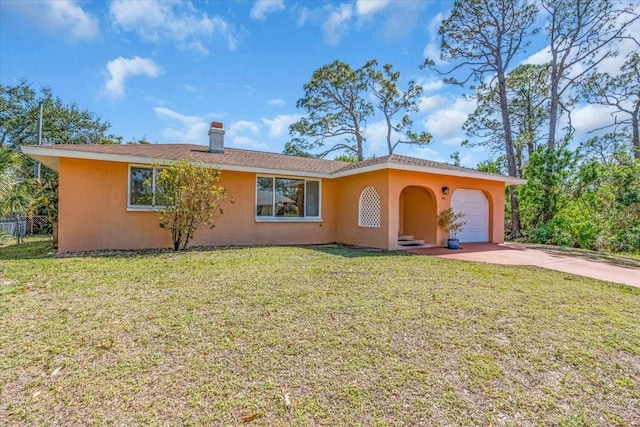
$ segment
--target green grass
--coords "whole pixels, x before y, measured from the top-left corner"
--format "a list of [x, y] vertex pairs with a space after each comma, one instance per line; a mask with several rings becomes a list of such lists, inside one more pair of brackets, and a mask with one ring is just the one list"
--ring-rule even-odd
[[182, 252], [128, 253], [60, 258], [47, 257], [47, 242], [30, 242], [20, 246], [0, 247], [0, 420], [12, 425], [240, 425], [470, 425], [539, 426], [637, 425], [640, 418], [640, 290], [542, 269], [489, 265], [394, 253], [362, 251], [348, 248], [294, 247], [250, 248]]

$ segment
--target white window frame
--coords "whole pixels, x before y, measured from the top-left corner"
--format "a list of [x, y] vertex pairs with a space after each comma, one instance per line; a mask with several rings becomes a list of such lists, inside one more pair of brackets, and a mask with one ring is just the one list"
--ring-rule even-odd
[[[128, 164], [127, 187], [127, 211], [152, 211], [159, 206], [155, 204], [156, 184], [157, 174], [158, 168], [153, 166], [141, 164]], [[131, 205], [131, 168], [148, 169], [152, 169], [152, 205]]]
[[[277, 175], [269, 175], [257, 174], [254, 183], [255, 196], [253, 209], [254, 209], [255, 222], [322, 222], [322, 179], [316, 178], [311, 178], [295, 176]], [[275, 197], [276, 193], [275, 188], [275, 179], [282, 179], [303, 180], [305, 193], [303, 211], [306, 215], [307, 193], [307, 181], [311, 181], [318, 182], [318, 216], [309, 217], [305, 216], [300, 217], [266, 216], [257, 216], [258, 197], [257, 184], [259, 178], [269, 178], [273, 180], [272, 203], [272, 207], [275, 206]]]

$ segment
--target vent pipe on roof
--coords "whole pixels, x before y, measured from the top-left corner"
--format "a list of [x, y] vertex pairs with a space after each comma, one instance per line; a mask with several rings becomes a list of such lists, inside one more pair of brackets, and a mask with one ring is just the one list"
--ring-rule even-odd
[[219, 122], [212, 122], [208, 133], [209, 137], [209, 152], [214, 153], [224, 153], [224, 137], [225, 131], [223, 128], [223, 123]]

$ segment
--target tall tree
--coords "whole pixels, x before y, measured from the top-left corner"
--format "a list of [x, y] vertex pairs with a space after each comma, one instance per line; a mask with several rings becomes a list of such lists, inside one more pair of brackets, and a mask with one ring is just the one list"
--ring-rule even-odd
[[[414, 81], [409, 81], [406, 90], [402, 91], [398, 86], [398, 81], [401, 73], [393, 70], [392, 64], [384, 64], [381, 71], [377, 67], [377, 60], [371, 60], [364, 67], [367, 73], [370, 90], [376, 101], [376, 107], [384, 116], [387, 129], [386, 138], [389, 154], [393, 154], [394, 149], [400, 144], [414, 144], [419, 146], [427, 144], [431, 141], [431, 135], [427, 132], [416, 133], [412, 131], [413, 122], [409, 114], [418, 111], [423, 88]], [[397, 140], [393, 138], [394, 133], [398, 135]], [[394, 119], [398, 114], [402, 114], [400, 118]]]
[[[572, 103], [574, 95], [573, 91], [577, 90], [582, 82], [606, 59], [617, 54], [620, 40], [630, 38], [629, 27], [640, 18], [636, 10], [637, 3], [633, 2], [626, 3], [622, 0], [541, 0], [542, 7], [548, 14], [549, 18], [545, 27], [550, 47], [550, 89], [549, 126], [547, 144], [550, 150], [554, 150], [558, 137], [558, 124], [561, 114], [569, 111], [566, 102]], [[572, 131], [569, 125], [569, 134]]]
[[[509, 115], [511, 119], [513, 143], [513, 155], [516, 165], [516, 177], [522, 177], [522, 171], [528, 159], [544, 139], [543, 130], [548, 120], [548, 65], [523, 64], [509, 72], [506, 79]], [[495, 153], [506, 156], [506, 150], [503, 126], [499, 112], [500, 104], [497, 88], [481, 83], [476, 90], [477, 106], [464, 123], [463, 128], [472, 139], [463, 142], [463, 146], [485, 146]]]
[[[591, 76], [584, 86], [582, 91], [584, 99], [600, 104], [615, 107], [614, 122], [609, 126], [615, 126], [617, 130], [631, 130], [631, 140], [634, 157], [640, 160], [640, 56], [637, 52], [631, 54], [622, 67], [620, 75], [612, 76], [606, 73], [597, 73]], [[620, 118], [620, 113], [624, 113], [627, 117]]]
[[[503, 133], [507, 159], [508, 174], [515, 177], [517, 172], [513, 146], [513, 139], [508, 100], [506, 76], [513, 60], [529, 43], [528, 37], [537, 31], [534, 27], [537, 15], [536, 6], [527, 0], [457, 0], [450, 14], [441, 24], [439, 31], [441, 38], [441, 60], [457, 63], [446, 75], [458, 71], [468, 71], [467, 77], [461, 81], [455, 78], [446, 79], [449, 83], [463, 84], [471, 80], [481, 82], [488, 78], [491, 78], [489, 85], [497, 87]], [[511, 236], [518, 235], [520, 228], [517, 198], [515, 192], [511, 190], [510, 195], [513, 218]], [[435, 70], [433, 60], [427, 59], [424, 65]]]
[[14, 86], [0, 85], [0, 147], [16, 148], [24, 144], [37, 144], [36, 124], [38, 115], [38, 106], [41, 101], [44, 105], [42, 129], [47, 142], [53, 144], [84, 144], [91, 143], [96, 144], [113, 141], [116, 137], [107, 134], [110, 124], [88, 110], [82, 110], [75, 104], [66, 104], [59, 98], [54, 96], [50, 88], [44, 87], [37, 91], [33, 89], [29, 83], [22, 81]]
[[[323, 149], [317, 157], [324, 157], [333, 151], [343, 151], [355, 155], [359, 161], [364, 159], [363, 149], [365, 138], [366, 121], [373, 113], [373, 106], [365, 97], [367, 89], [367, 76], [363, 68], [355, 70], [347, 64], [340, 61], [336, 61], [321, 67], [313, 72], [311, 80], [304, 85], [305, 96], [297, 101], [297, 107], [306, 110], [308, 115], [290, 126], [290, 134], [294, 137], [287, 147], [287, 152], [307, 153], [319, 149]], [[328, 139], [332, 144], [329, 148], [324, 147]], [[336, 138], [344, 138], [342, 142], [333, 143]]]

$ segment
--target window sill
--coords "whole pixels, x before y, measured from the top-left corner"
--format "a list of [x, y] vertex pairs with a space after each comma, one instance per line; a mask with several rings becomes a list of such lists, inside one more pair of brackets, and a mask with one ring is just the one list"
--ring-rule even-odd
[[255, 222], [262, 223], [319, 223], [323, 222], [323, 218], [312, 218], [290, 217], [255, 217]]
[[133, 206], [128, 206], [126, 210], [128, 211], [126, 212], [154, 212], [154, 208], [149, 206], [139, 206], [141, 207]]

